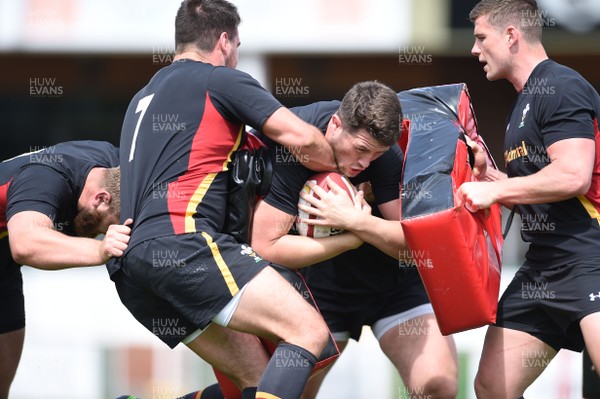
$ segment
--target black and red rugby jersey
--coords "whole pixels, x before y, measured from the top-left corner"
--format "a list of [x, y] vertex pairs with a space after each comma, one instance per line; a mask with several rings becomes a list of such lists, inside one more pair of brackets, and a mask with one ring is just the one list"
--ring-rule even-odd
[[156, 237], [206, 231], [218, 232], [222, 230], [226, 211], [227, 171], [231, 155], [245, 139], [245, 123], [259, 130], [268, 118], [282, 105], [254, 79], [247, 74], [234, 69], [190, 60], [178, 60], [157, 72], [147, 85], [133, 97], [126, 113], [121, 135], [121, 221], [131, 217], [134, 222], [129, 250], [142, 241]]

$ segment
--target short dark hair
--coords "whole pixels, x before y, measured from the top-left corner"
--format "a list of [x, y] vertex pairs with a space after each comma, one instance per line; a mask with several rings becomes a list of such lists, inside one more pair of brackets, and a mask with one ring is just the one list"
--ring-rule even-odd
[[178, 51], [188, 45], [193, 45], [202, 51], [209, 52], [213, 50], [218, 39], [223, 32], [227, 32], [231, 40], [237, 36], [238, 32], [237, 28], [241, 21], [238, 11], [236, 6], [225, 0], [184, 0], [181, 4], [176, 16], [175, 25], [175, 44]]
[[541, 42], [542, 36], [542, 18], [536, 0], [482, 0], [472, 9], [469, 15], [470, 21], [474, 23], [476, 19], [483, 16], [487, 16], [488, 20], [492, 26], [499, 30], [503, 29], [510, 24], [518, 26], [523, 33], [525, 40], [531, 44]]
[[381, 143], [385, 145], [390, 146], [397, 142], [400, 134], [400, 129], [402, 117], [402, 112], [400, 102], [398, 96], [392, 89], [385, 85], [376, 81], [368, 81], [355, 84], [345, 95], [337, 112], [342, 122], [343, 127], [348, 130], [351, 134], [355, 132], [359, 129], [366, 129], [368, 133]]
[[109, 205], [109, 213], [119, 216], [120, 214], [120, 168], [119, 166], [110, 168], [105, 169], [102, 175], [99, 183], [100, 187], [104, 188], [111, 196], [111, 202]]

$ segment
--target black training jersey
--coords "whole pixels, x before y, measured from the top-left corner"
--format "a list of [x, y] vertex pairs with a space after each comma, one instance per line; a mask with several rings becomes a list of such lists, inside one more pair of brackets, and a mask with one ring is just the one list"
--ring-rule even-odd
[[532, 175], [551, 163], [546, 149], [557, 141], [572, 138], [590, 138], [590, 146], [596, 147], [596, 160], [590, 189], [585, 195], [558, 202], [517, 206], [522, 219], [521, 234], [524, 241], [531, 243], [526, 257], [531, 264], [539, 266], [550, 266], [585, 257], [600, 255], [600, 142], [598, 126], [598, 115], [600, 111], [600, 98], [594, 88], [575, 71], [550, 60], [545, 60], [536, 66], [515, 103], [506, 128], [504, 157], [509, 177]]
[[28, 153], [3, 161], [0, 165], [0, 235], [6, 235], [6, 223], [14, 214], [24, 211], [36, 211], [44, 214], [53, 220], [56, 229], [66, 234], [73, 234], [73, 220], [77, 212], [77, 203], [90, 170], [95, 167], [109, 168], [119, 166], [118, 149], [108, 142], [98, 141], [70, 141]]
[[159, 70], [146, 86], [133, 97], [125, 116], [121, 137], [121, 220], [134, 219], [130, 248], [145, 240], [158, 237], [205, 231], [220, 232], [223, 227], [226, 209], [228, 163], [231, 155], [243, 141], [245, 134], [244, 123], [258, 129], [281, 105], [249, 75], [228, 67], [217, 67], [201, 62], [181, 60]]
[[[386, 291], [397, 286], [403, 274], [399, 268], [397, 260], [385, 254], [369, 244], [365, 243], [356, 250], [348, 251], [331, 259], [301, 270], [304, 275], [311, 281], [311, 289], [331, 289], [335, 286], [336, 292], [360, 294]], [[308, 169], [299, 163], [291, 152], [270, 140], [263, 138], [270, 148], [274, 164], [274, 174], [270, 190], [264, 199], [270, 205], [291, 215], [297, 215], [299, 194], [304, 184], [315, 172]], [[350, 180], [355, 185], [368, 181], [371, 183], [376, 203], [372, 205], [379, 205], [399, 198], [399, 193], [403, 162], [403, 155], [398, 145], [394, 145], [383, 155], [372, 162], [366, 170]], [[340, 101], [326, 101], [291, 109], [297, 116], [325, 132], [330, 119], [340, 106]], [[372, 214], [380, 216], [378, 209], [374, 206]]]
[[[269, 146], [274, 166], [273, 178], [270, 190], [264, 199], [268, 204], [291, 215], [296, 215], [298, 211], [298, 202], [299, 194], [305, 183], [312, 176], [317, 173], [307, 168], [300, 163], [293, 152], [286, 148], [261, 135], [262, 140]], [[355, 177], [349, 180], [355, 185], [368, 181], [371, 183], [377, 204], [382, 204], [399, 198], [399, 185], [402, 169], [402, 163], [403, 157], [400, 148], [395, 144], [384, 154], [372, 162], [368, 168]], [[325, 133], [330, 117], [339, 109], [340, 101], [323, 101], [304, 106], [292, 108], [291, 111], [307, 122], [315, 126]]]

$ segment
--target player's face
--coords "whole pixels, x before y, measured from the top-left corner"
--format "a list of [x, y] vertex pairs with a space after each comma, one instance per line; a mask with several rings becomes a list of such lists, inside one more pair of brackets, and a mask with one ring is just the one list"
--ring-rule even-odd
[[339, 129], [335, 129], [328, 138], [328, 141], [332, 147], [337, 164], [339, 172], [349, 177], [354, 177], [367, 168], [373, 160], [384, 154], [390, 147], [382, 144], [369, 134], [366, 129], [360, 129], [354, 134], [349, 133], [340, 126]]
[[486, 78], [491, 81], [508, 77], [510, 53], [507, 43], [506, 36], [500, 31], [489, 23], [487, 16], [481, 16], [475, 20], [474, 27], [474, 31], [475, 41], [471, 51], [474, 56], [478, 57], [479, 61], [484, 64], [483, 70], [486, 74]]

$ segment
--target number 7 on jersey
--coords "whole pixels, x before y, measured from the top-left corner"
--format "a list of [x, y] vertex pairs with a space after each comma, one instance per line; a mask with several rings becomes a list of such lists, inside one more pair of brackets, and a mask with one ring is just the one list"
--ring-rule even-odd
[[137, 138], [142, 120], [147, 109], [155, 94], [153, 93], [139, 100], [135, 113], [140, 113], [140, 115], [136, 125], [133, 137], [128, 161], [130, 162], [133, 160], [135, 151]]

